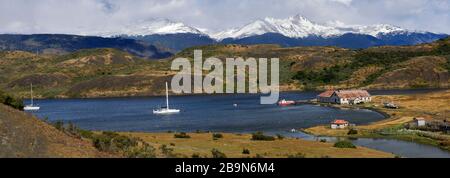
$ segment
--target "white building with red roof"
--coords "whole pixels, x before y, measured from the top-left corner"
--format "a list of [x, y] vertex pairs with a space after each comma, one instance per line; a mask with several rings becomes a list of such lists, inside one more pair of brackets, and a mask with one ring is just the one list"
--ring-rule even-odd
[[348, 127], [349, 126], [349, 122], [348, 122], [344, 120], [334, 120], [331, 124], [331, 128], [334, 129], [343, 129]]
[[328, 103], [343, 104], [357, 104], [362, 103], [371, 102], [372, 98], [368, 91], [364, 90], [328, 90], [318, 95], [317, 98], [318, 102]]

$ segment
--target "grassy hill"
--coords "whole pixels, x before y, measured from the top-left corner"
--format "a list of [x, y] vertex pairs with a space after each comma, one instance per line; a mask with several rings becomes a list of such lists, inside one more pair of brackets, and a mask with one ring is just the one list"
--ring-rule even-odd
[[21, 51], [6, 51], [0, 52], [0, 88], [21, 97], [28, 97], [29, 85], [33, 82], [36, 96], [41, 98], [58, 97], [92, 97], [156, 95], [163, 94], [163, 82], [168, 81], [176, 72], [169, 70], [171, 60], [177, 57], [193, 58], [193, 49], [202, 49], [204, 59], [214, 56], [223, 59], [230, 57], [280, 58], [280, 81], [282, 90], [321, 90], [331, 88], [367, 88], [374, 89], [399, 88], [450, 87], [450, 37], [432, 43], [413, 46], [391, 46], [375, 47], [362, 50], [356, 50], [334, 47], [305, 47], [285, 48], [275, 45], [214, 45], [195, 47], [184, 50], [171, 58], [155, 61], [149, 61], [135, 56], [130, 53], [110, 48], [104, 48], [81, 50], [68, 54], [61, 55], [51, 54], [38, 55]]
[[450, 57], [450, 38], [446, 38], [429, 44], [424, 44], [413, 46], [391, 46], [375, 47], [362, 50], [355, 50], [333, 47], [305, 47], [285, 48], [275, 45], [255, 45], [251, 46], [239, 45], [215, 45], [191, 48], [183, 51], [176, 55], [180, 57], [193, 57], [193, 49], [203, 49], [203, 58], [212, 57], [217, 57], [221, 59], [228, 57], [257, 57], [271, 58], [275, 57], [280, 59], [280, 76], [282, 88], [286, 90], [293, 89], [317, 89], [322, 90], [328, 88], [353, 88], [357, 87], [368, 88], [407, 88], [430, 87], [450, 87], [449, 75]]
[[0, 87], [9, 93], [14, 93], [18, 96], [27, 97], [30, 83], [33, 83], [35, 93], [37, 97], [78, 97], [101, 96], [116, 96], [147, 95], [158, 94], [160, 89], [154, 90], [155, 83], [166, 78], [169, 73], [168, 62], [154, 61], [149, 61], [119, 50], [107, 48], [105, 49], [94, 49], [82, 50], [66, 55], [37, 55], [26, 52], [16, 51], [0, 52], [0, 71], [1, 75], [0, 80]]
[[41, 157], [114, 157], [113, 155], [101, 152], [94, 147], [90, 141], [79, 139], [69, 136], [50, 125], [30, 115], [2, 104], [0, 104], [0, 157], [4, 158], [7, 157], [24, 157], [28, 158]]

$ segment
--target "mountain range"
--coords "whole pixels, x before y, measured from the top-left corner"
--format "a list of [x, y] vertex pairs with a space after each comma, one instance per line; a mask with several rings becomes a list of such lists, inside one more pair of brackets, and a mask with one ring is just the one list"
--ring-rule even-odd
[[439, 34], [428, 32], [403, 29], [393, 25], [383, 24], [367, 25], [347, 25], [338, 21], [330, 22], [322, 24], [311, 21], [301, 15], [297, 15], [285, 19], [267, 18], [257, 20], [240, 27], [226, 30], [216, 33], [212, 33], [207, 30], [195, 28], [179, 22], [173, 22], [167, 19], [154, 19], [130, 25], [114, 32], [110, 31], [96, 34], [105, 37], [113, 37], [117, 36], [145, 41], [157, 45], [161, 45], [173, 50], [173, 52], [177, 52], [186, 48], [194, 46], [214, 44], [243, 44], [247, 45], [258, 44], [278, 44], [284, 47], [305, 46], [334, 46], [357, 49], [376, 46], [393, 45], [412, 45], [431, 42], [449, 36], [446, 34]]
[[87, 30], [81, 34], [68, 35], [0, 35], [0, 50], [22, 50], [31, 52], [52, 50], [72, 52], [76, 50], [90, 48], [117, 48], [142, 57], [157, 59], [164, 58], [190, 47], [217, 44], [241, 44], [245, 45], [262, 44], [277, 44], [283, 47], [310, 46], [333, 46], [356, 49], [390, 45], [396, 46], [403, 45], [412, 45], [431, 42], [447, 37], [448, 35], [422, 31], [408, 30], [393, 25], [383, 24], [367, 25], [348, 25], [338, 21], [322, 24], [311, 21], [299, 14], [285, 19], [267, 18], [257, 20], [243, 26], [214, 33], [207, 30], [193, 27], [180, 22], [175, 22], [168, 19], [153, 19], [134, 22], [117, 29], [99, 30]]

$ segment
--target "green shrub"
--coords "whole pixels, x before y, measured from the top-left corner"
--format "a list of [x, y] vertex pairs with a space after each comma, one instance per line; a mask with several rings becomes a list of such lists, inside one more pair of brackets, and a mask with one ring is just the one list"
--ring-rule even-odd
[[135, 138], [131, 138], [123, 135], [120, 135], [113, 138], [112, 137], [114, 146], [122, 150], [125, 150], [131, 147], [136, 147], [138, 143]]
[[92, 131], [85, 130], [79, 129], [78, 132], [82, 138], [92, 138], [94, 134]]
[[167, 157], [172, 158], [170, 157], [175, 157], [175, 154], [173, 152], [173, 148], [170, 148], [166, 145], [164, 144], [160, 146], [160, 149], [163, 154]]
[[64, 122], [61, 120], [59, 120], [55, 122], [54, 121], [53, 125], [56, 129], [62, 131], [63, 133], [65, 129], [64, 126]]
[[184, 132], [182, 132], [180, 133], [174, 134], [174, 138], [184, 138], [182, 139], [192, 138]]
[[214, 133], [212, 136], [214, 140], [216, 140], [224, 137], [223, 136], [223, 135], [219, 133]]
[[96, 148], [101, 151], [110, 152], [116, 151], [112, 146], [112, 142], [110, 138], [104, 135], [98, 135], [94, 137], [92, 141], [95, 148]]
[[325, 143], [328, 141], [325, 139], [320, 139], [320, 142]]
[[212, 149], [211, 151], [213, 158], [226, 158], [226, 155], [225, 154], [221, 152], [217, 149], [213, 148], [215, 149]]
[[96, 134], [92, 135], [92, 137], [93, 143], [96, 148], [101, 151], [114, 152], [119, 152], [130, 149], [131, 147], [135, 147], [138, 146], [138, 141], [136, 138], [132, 138], [122, 135], [120, 135], [114, 132], [106, 131], [101, 133], [103, 134]]
[[242, 154], [250, 154], [250, 150], [245, 148], [244, 148], [242, 152]]
[[153, 147], [148, 144], [143, 144], [143, 146], [139, 147], [133, 147], [129, 149], [125, 152], [125, 156], [129, 158], [155, 158], [156, 156], [154, 147]]
[[339, 148], [356, 148], [356, 146], [352, 143], [349, 141], [345, 140], [343, 141], [339, 141], [334, 144], [334, 147]]
[[23, 110], [24, 106], [22, 100], [21, 100], [6, 93], [2, 91], [0, 91], [0, 103], [2, 103], [8, 106], [12, 107], [16, 109]]
[[193, 153], [191, 157], [192, 158], [201, 158], [200, 154], [198, 153]]
[[277, 139], [282, 140], [285, 138], [283, 135], [279, 134], [277, 134]]
[[358, 131], [355, 129], [350, 129], [347, 134], [348, 135], [354, 135], [358, 134]]
[[271, 136], [264, 135], [263, 132], [255, 132], [257, 133], [253, 133], [252, 136], [252, 140], [261, 141], [271, 141], [275, 140], [275, 137]]

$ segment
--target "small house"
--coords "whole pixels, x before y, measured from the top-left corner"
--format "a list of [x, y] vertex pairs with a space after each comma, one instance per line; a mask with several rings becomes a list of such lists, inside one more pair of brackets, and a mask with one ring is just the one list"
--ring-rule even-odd
[[371, 102], [372, 98], [368, 91], [364, 90], [328, 90], [318, 95], [317, 98], [318, 102], [326, 103], [343, 104], [358, 104], [362, 103]]
[[343, 129], [348, 127], [349, 126], [349, 122], [348, 122], [344, 120], [334, 120], [331, 124], [331, 128], [334, 129]]
[[418, 118], [414, 118], [414, 120], [418, 127], [425, 126], [426, 124], [426, 122], [424, 118], [420, 117]]

